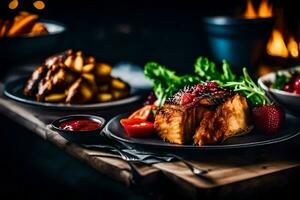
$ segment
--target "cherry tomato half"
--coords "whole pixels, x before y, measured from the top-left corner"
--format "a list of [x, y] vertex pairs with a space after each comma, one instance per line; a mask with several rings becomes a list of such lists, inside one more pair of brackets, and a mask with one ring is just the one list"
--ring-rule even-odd
[[143, 119], [133, 118], [135, 119], [121, 119], [120, 122], [124, 128], [129, 137], [146, 137], [152, 135], [154, 132], [154, 124]]
[[142, 119], [146, 120], [150, 118], [152, 114], [152, 110], [155, 109], [157, 109], [157, 106], [155, 105], [147, 105], [143, 107], [131, 114], [128, 118], [129, 119], [134, 119], [139, 118], [137, 119]]

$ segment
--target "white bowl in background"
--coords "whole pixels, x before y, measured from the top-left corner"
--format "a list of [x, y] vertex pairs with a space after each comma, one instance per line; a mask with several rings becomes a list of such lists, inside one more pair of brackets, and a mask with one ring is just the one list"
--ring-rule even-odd
[[296, 67], [269, 73], [263, 76], [258, 79], [258, 83], [263, 89], [269, 97], [284, 108], [287, 112], [299, 117], [300, 117], [300, 95], [297, 95], [292, 93], [277, 89], [272, 88], [271, 89], [267, 83], [274, 83], [276, 75], [277, 72], [280, 72], [284, 74], [291, 70], [300, 70], [300, 66], [296, 66]]

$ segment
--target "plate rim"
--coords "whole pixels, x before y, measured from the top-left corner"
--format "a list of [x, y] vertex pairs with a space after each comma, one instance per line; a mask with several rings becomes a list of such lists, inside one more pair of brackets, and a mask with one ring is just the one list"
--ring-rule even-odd
[[107, 109], [128, 104], [133, 103], [139, 100], [143, 97], [143, 93], [142, 95], [143, 90], [139, 88], [134, 88], [132, 87], [130, 88], [136, 90], [138, 94], [133, 95], [122, 99], [109, 102], [100, 103], [82, 104], [59, 104], [55, 103], [39, 102], [34, 100], [28, 99], [23, 98], [15, 95], [12, 93], [8, 91], [12, 91], [8, 88], [13, 86], [10, 85], [19, 82], [20, 82], [24, 79], [25, 80], [29, 77], [24, 75], [25, 76], [20, 76], [12, 80], [6, 81], [4, 84], [3, 94], [10, 99], [20, 103], [32, 106], [50, 109], [69, 110], [82, 110], [87, 109], [85, 110], [96, 109]]
[[132, 140], [129, 140], [125, 138], [119, 136], [113, 133], [109, 128], [114, 121], [118, 119], [122, 116], [124, 116], [128, 115], [128, 113], [124, 113], [116, 116], [110, 120], [104, 128], [104, 132], [110, 136], [113, 139], [130, 144], [140, 146], [161, 148], [162, 149], [172, 149], [177, 150], [181, 149], [188, 150], [222, 150], [239, 149], [250, 148], [280, 143], [286, 141], [287, 141], [300, 135], [300, 130], [293, 134], [289, 134], [281, 136], [277, 138], [272, 139], [263, 141], [244, 143], [240, 144], [218, 145], [205, 145], [201, 146], [191, 145], [185, 145], [173, 144], [166, 142], [165, 142], [161, 144], [156, 144], [152, 142], [147, 142], [142, 144]]

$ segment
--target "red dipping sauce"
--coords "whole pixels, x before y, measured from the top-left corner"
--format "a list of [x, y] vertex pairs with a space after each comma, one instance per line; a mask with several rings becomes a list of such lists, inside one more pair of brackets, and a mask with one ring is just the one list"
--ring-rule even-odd
[[64, 130], [75, 131], [92, 131], [97, 129], [101, 127], [103, 123], [99, 122], [89, 119], [80, 119], [78, 120], [72, 120], [64, 122], [59, 125], [59, 129], [60, 128]]

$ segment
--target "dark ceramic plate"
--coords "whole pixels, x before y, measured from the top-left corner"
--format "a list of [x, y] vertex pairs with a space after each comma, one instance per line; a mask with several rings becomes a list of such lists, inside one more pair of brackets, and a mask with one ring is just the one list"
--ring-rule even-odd
[[119, 121], [123, 118], [127, 118], [127, 114], [123, 114], [117, 116], [110, 121], [108, 123], [104, 130], [106, 134], [112, 138], [125, 143], [131, 144], [136, 146], [140, 146], [152, 148], [172, 149], [174, 150], [178, 149], [195, 150], [212, 150], [225, 149], [244, 148], [260, 146], [278, 143], [281, 142], [286, 141], [295, 137], [300, 134], [300, 120], [292, 115], [287, 115], [287, 119], [284, 125], [281, 130], [277, 134], [271, 135], [267, 135], [258, 133], [254, 130], [247, 134], [230, 138], [224, 141], [222, 144], [214, 145], [196, 146], [191, 144], [189, 145], [182, 145], [172, 144], [162, 141], [159, 137], [143, 138], [131, 138], [127, 136], [124, 130]]
[[22, 90], [26, 81], [28, 77], [24, 77], [20, 77], [16, 79], [6, 82], [4, 86], [4, 95], [13, 100], [30, 105], [49, 109], [68, 110], [73, 110], [71, 111], [77, 110], [79, 111], [97, 109], [109, 109], [114, 107], [121, 106], [139, 101], [144, 96], [146, 91], [144, 90], [139, 89], [131, 88], [131, 95], [126, 98], [114, 101], [102, 103], [82, 104], [71, 104], [73, 105], [58, 103], [53, 103], [39, 102], [32, 98], [25, 96], [22, 94]]

